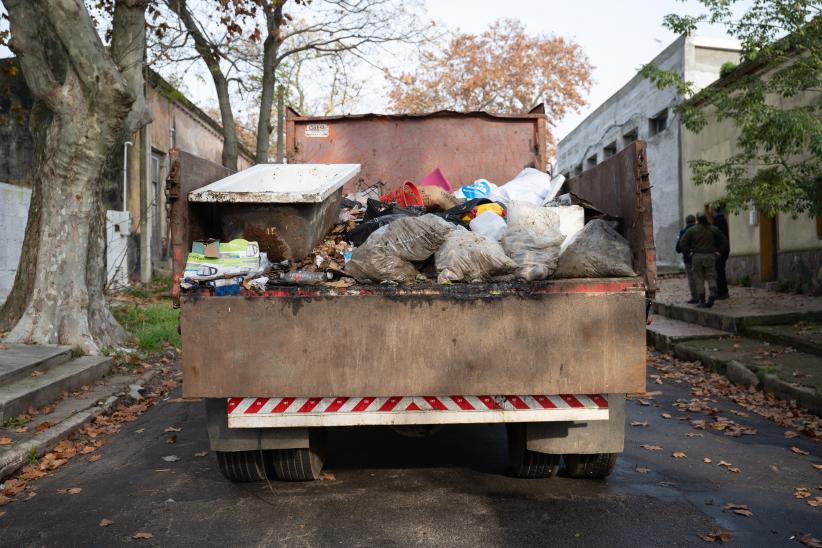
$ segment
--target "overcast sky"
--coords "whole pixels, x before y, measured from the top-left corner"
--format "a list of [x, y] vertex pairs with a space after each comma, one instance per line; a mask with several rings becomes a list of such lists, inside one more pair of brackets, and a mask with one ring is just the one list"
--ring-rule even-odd
[[[663, 16], [669, 13], [695, 13], [699, 10], [696, 0], [489, 0], [425, 0], [430, 18], [450, 28], [470, 32], [481, 32], [494, 20], [507, 17], [521, 20], [530, 32], [552, 34], [575, 39], [587, 54], [593, 66], [593, 84], [586, 107], [558, 122], [555, 134], [560, 139], [568, 133], [593, 110], [628, 81], [642, 64], [650, 60], [677, 37], [662, 26]], [[385, 110], [384, 91], [384, 79], [376, 68], [367, 78], [370, 83], [363, 94], [358, 108], [358, 112], [381, 112]], [[186, 92], [193, 101], [203, 106], [216, 105], [216, 96], [211, 85], [203, 85], [192, 77], [186, 77]], [[697, 34], [705, 36], [725, 36], [723, 29], [703, 26]], [[0, 52], [0, 58], [9, 54], [8, 50]], [[742, 6], [750, 4], [750, 0], [742, 0]], [[386, 60], [382, 65], [392, 65], [392, 61]]]

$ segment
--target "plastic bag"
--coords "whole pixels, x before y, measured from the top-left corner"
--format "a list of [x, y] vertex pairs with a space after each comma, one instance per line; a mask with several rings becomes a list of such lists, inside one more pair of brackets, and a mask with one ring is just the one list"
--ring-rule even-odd
[[593, 278], [616, 277], [631, 277], [636, 275], [632, 267], [632, 254], [629, 242], [622, 236], [608, 222], [597, 219], [586, 224], [583, 229], [569, 239], [563, 247], [554, 277], [559, 278]]
[[430, 211], [446, 211], [458, 205], [458, 201], [453, 195], [442, 188], [435, 186], [422, 186], [419, 189], [423, 202], [423, 206]]
[[463, 186], [455, 191], [453, 194], [456, 198], [460, 199], [471, 200], [479, 198], [483, 198], [497, 191], [498, 187], [485, 179], [478, 179], [472, 184]]
[[534, 205], [541, 206], [546, 200], [551, 190], [551, 178], [548, 174], [533, 168], [525, 168], [513, 179], [499, 188], [490, 198], [507, 203], [511, 201], [523, 201], [528, 202]]
[[505, 251], [517, 264], [517, 276], [529, 281], [546, 279], [554, 273], [564, 238], [559, 228], [560, 224], [559, 215], [551, 208], [541, 208], [526, 202], [514, 201], [507, 204], [508, 227], [502, 239], [502, 245]]
[[344, 269], [347, 274], [361, 282], [376, 281], [412, 282], [416, 277], [418, 271], [410, 261], [425, 261], [443, 244], [450, 233], [455, 227], [440, 217], [430, 214], [419, 217], [409, 217], [401, 218], [379, 229], [369, 236], [365, 243], [353, 251], [351, 260], [346, 263]]
[[516, 268], [516, 263], [506, 255], [499, 243], [489, 236], [457, 228], [451, 232], [446, 241], [435, 254], [435, 263], [438, 274], [438, 283], [443, 283], [459, 281], [474, 282], [488, 281], [498, 276], [502, 276], [513, 272]]
[[507, 228], [507, 223], [502, 217], [493, 211], [488, 210], [481, 213], [469, 222], [470, 230], [477, 233], [486, 235], [497, 241], [501, 240]]

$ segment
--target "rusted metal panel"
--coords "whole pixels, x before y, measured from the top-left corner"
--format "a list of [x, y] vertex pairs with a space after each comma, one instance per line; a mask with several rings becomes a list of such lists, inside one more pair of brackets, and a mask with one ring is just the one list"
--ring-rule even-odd
[[[306, 397], [365, 394], [376, 396], [435, 394], [627, 393], [645, 389], [645, 302], [643, 289], [629, 285], [621, 292], [544, 291], [527, 294], [486, 292], [485, 296], [387, 295], [255, 297], [185, 298], [182, 315], [184, 397]], [[550, 282], [545, 285], [585, 287], [580, 280]]]
[[455, 188], [482, 178], [498, 184], [505, 184], [526, 166], [544, 170], [547, 166], [545, 135], [545, 115], [539, 112], [517, 115], [494, 115], [480, 112], [464, 113], [445, 111], [423, 115], [383, 115], [371, 114], [355, 116], [301, 117], [290, 111], [287, 126], [287, 157], [289, 163], [357, 163], [363, 165], [359, 176], [343, 188], [347, 192], [362, 189], [377, 183], [383, 183], [383, 191], [393, 190], [407, 180], [418, 181], [439, 166]]
[[651, 187], [648, 171], [646, 142], [636, 141], [606, 161], [572, 178], [567, 184], [567, 188], [576, 195], [590, 202], [602, 212], [620, 219], [621, 231], [631, 244], [633, 252], [633, 269], [644, 276], [649, 298], [653, 298], [656, 288], [656, 255], [653, 234], [653, 217], [651, 197]]

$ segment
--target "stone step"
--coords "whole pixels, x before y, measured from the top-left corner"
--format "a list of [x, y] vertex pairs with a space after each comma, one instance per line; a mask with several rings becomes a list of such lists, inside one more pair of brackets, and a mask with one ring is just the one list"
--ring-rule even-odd
[[646, 331], [648, 345], [655, 347], [659, 351], [667, 353], [673, 353], [675, 345], [681, 342], [700, 339], [711, 339], [732, 336], [732, 333], [699, 325], [676, 320], [663, 316], [653, 315], [651, 324], [647, 326]]
[[83, 356], [53, 367], [40, 376], [29, 376], [0, 387], [0, 423], [4, 423], [8, 420], [25, 412], [29, 407], [38, 408], [53, 402], [60, 398], [64, 392], [73, 391], [84, 385], [90, 384], [107, 374], [112, 365], [111, 357], [97, 356]]
[[745, 331], [748, 336], [780, 345], [791, 347], [805, 353], [822, 356], [822, 324], [803, 322], [798, 324], [746, 327]]
[[0, 349], [0, 388], [16, 380], [28, 377], [35, 371], [46, 371], [69, 360], [71, 356], [71, 347], [58, 345], [34, 345], [3, 343], [4, 348]]
[[707, 309], [685, 304], [673, 304], [655, 301], [652, 307], [653, 313], [673, 319], [738, 334], [744, 333], [746, 328], [753, 326], [770, 325], [794, 323], [801, 321], [822, 321], [822, 311], [812, 310], [799, 312], [776, 309], [768, 311], [758, 310], [754, 312], [745, 307], [737, 307], [730, 301], [718, 301], [714, 307]]

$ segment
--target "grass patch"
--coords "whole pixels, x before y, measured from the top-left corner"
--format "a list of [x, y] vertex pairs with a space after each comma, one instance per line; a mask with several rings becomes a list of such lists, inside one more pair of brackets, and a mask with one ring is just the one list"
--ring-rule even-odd
[[113, 307], [111, 311], [124, 328], [135, 337], [138, 345], [141, 349], [152, 352], [162, 351], [165, 342], [175, 347], [180, 347], [181, 343], [178, 332], [179, 316], [179, 310], [173, 308], [168, 304], [150, 304], [144, 305], [127, 304]]

